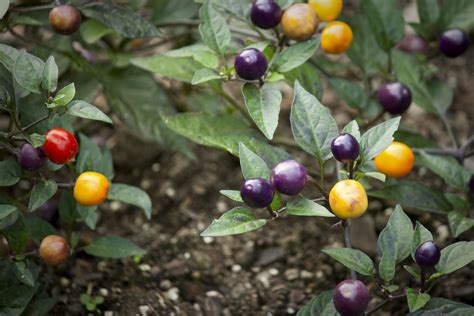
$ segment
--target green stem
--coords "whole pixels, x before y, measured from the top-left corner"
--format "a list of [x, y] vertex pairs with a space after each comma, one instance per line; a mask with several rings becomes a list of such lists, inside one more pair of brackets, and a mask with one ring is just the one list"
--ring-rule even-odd
[[459, 146], [456, 139], [452, 129], [451, 125], [446, 117], [446, 116], [442, 115], [441, 118], [442, 121], [445, 126], [446, 130], [454, 148], [459, 148]]
[[[352, 248], [352, 245], [350, 237], [350, 220], [342, 220], [341, 223], [343, 230], [345, 246], [348, 248]], [[352, 279], [357, 280], [357, 275], [355, 271], [351, 269], [350, 270], [350, 274]]]

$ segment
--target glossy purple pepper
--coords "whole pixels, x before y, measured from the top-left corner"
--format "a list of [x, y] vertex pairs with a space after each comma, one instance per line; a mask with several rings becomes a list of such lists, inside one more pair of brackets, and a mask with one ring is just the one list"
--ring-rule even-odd
[[416, 35], [407, 35], [400, 41], [397, 47], [402, 51], [403, 51], [410, 54], [417, 53], [427, 55], [429, 50], [429, 46], [426, 40], [420, 36]]
[[287, 160], [279, 162], [272, 170], [270, 177], [270, 181], [274, 188], [279, 192], [286, 195], [290, 195], [290, 196], [299, 194], [304, 188], [307, 180], [307, 174], [305, 169], [300, 163], [295, 160]]
[[441, 253], [439, 247], [432, 241], [427, 241], [418, 246], [415, 252], [415, 260], [417, 264], [421, 267], [430, 267], [436, 265], [439, 261]]
[[386, 111], [392, 114], [400, 114], [406, 111], [409, 107], [412, 101], [412, 95], [410, 90], [407, 86], [400, 82], [392, 82], [383, 85], [378, 91], [378, 101]]
[[264, 29], [270, 29], [276, 27], [280, 23], [282, 15], [282, 11], [279, 5], [272, 0], [257, 0], [252, 6], [250, 13], [250, 17], [253, 24], [258, 27]]
[[243, 182], [240, 189], [240, 193], [243, 200], [247, 205], [253, 208], [264, 208], [270, 205], [273, 199], [274, 191], [272, 186], [269, 181], [261, 178], [256, 178], [254, 179], [249, 179]]
[[254, 48], [250, 48], [244, 50], [238, 54], [235, 60], [234, 66], [237, 73], [239, 77], [245, 80], [256, 80], [262, 77], [265, 73], [267, 69], [268, 64], [266, 59], [262, 52]]
[[347, 133], [343, 133], [335, 138], [334, 139], [331, 144], [331, 150], [335, 159], [343, 163], [348, 163], [357, 160], [360, 151], [360, 147], [358, 142], [356, 138], [352, 135]]
[[451, 29], [442, 33], [439, 40], [439, 48], [442, 53], [446, 56], [452, 58], [458, 57], [464, 53], [468, 48], [470, 44], [469, 38], [465, 32], [459, 29]]
[[46, 156], [41, 148], [34, 148], [31, 144], [27, 143], [22, 146], [19, 155], [19, 163], [22, 168], [29, 171], [35, 171], [41, 168], [44, 164], [46, 160]]
[[369, 300], [369, 294], [366, 286], [360, 281], [351, 279], [347, 279], [339, 283], [336, 287], [333, 292], [333, 302], [336, 309], [342, 316], [358, 316], [363, 315], [368, 306]]

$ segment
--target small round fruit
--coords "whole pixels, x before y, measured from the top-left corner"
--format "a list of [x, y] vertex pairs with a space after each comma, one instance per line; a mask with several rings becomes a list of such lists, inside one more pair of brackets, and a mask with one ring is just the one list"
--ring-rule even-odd
[[418, 246], [415, 253], [415, 260], [417, 264], [421, 267], [430, 267], [434, 266], [439, 262], [441, 253], [439, 247], [432, 241], [427, 241]]
[[250, 48], [244, 50], [238, 54], [235, 60], [234, 66], [237, 73], [239, 77], [245, 80], [256, 80], [261, 78], [265, 73], [267, 69], [268, 64], [266, 58], [262, 52], [254, 48]]
[[423, 37], [416, 35], [407, 35], [400, 41], [397, 47], [402, 51], [407, 53], [410, 54], [418, 53], [420, 54], [427, 55], [429, 50], [429, 46], [427, 42]]
[[59, 5], [52, 9], [49, 14], [49, 21], [52, 27], [55, 32], [64, 35], [70, 35], [74, 33], [79, 29], [81, 22], [81, 14], [79, 10], [73, 6], [69, 5]]
[[412, 100], [412, 95], [410, 90], [407, 86], [400, 82], [392, 82], [383, 85], [378, 91], [378, 98], [379, 102], [386, 111], [392, 114], [400, 114], [404, 112], [408, 109], [411, 104]]
[[75, 200], [80, 204], [86, 206], [93, 206], [98, 205], [102, 203], [106, 200], [110, 186], [110, 182], [103, 174], [95, 172], [83, 172], [77, 179], [73, 190]]
[[354, 161], [358, 158], [360, 149], [359, 144], [356, 138], [352, 135], [347, 133], [343, 133], [334, 139], [331, 144], [331, 150], [335, 159], [343, 163], [348, 163]]
[[385, 151], [378, 155], [375, 159], [375, 164], [376, 168], [379, 172], [383, 173], [387, 176], [396, 178], [400, 178], [405, 176], [409, 174], [413, 168], [415, 159], [413, 151], [406, 145], [400, 142], [394, 141]]
[[37, 210], [36, 212], [39, 216], [40, 217], [54, 226], [56, 226], [57, 223], [59, 218], [58, 209], [58, 201], [54, 199], [50, 199]]
[[274, 192], [273, 188], [269, 181], [261, 178], [256, 178], [254, 179], [250, 179], [243, 182], [240, 189], [240, 193], [243, 200], [247, 205], [253, 208], [264, 208], [268, 206], [272, 203]]
[[469, 38], [465, 32], [459, 29], [451, 29], [442, 33], [439, 40], [439, 48], [442, 53], [446, 56], [452, 58], [458, 57], [464, 53], [468, 48], [470, 44]]
[[351, 279], [347, 279], [339, 283], [336, 287], [333, 293], [333, 302], [336, 309], [342, 316], [358, 316], [363, 315], [368, 306], [369, 300], [369, 293], [367, 288], [364, 283], [360, 281]]
[[73, 134], [66, 130], [61, 128], [52, 128], [45, 136], [45, 142], [43, 146], [43, 150], [45, 154], [49, 160], [56, 164], [64, 164], [72, 160], [76, 156], [78, 149], [78, 143], [76, 139]]
[[324, 28], [321, 35], [321, 46], [326, 53], [333, 54], [339, 54], [343, 53], [348, 50], [352, 42], [353, 37], [353, 33], [349, 25], [343, 22], [339, 21], [334, 21], [328, 23]]
[[35, 171], [39, 169], [44, 165], [46, 158], [45, 154], [41, 148], [34, 148], [31, 144], [27, 143], [22, 146], [19, 155], [19, 163], [22, 168], [29, 171]]
[[342, 219], [350, 219], [357, 218], [364, 214], [368, 207], [368, 197], [365, 189], [358, 181], [352, 180], [343, 180], [336, 183], [331, 190], [329, 196], [329, 202], [331, 209], [336, 216]]
[[343, 4], [342, 0], [309, 0], [308, 3], [311, 8], [316, 11], [321, 21], [326, 22], [333, 21], [338, 17], [342, 10]]
[[310, 8], [309, 4], [303, 3], [297, 3], [292, 5], [283, 13], [282, 20], [282, 28], [283, 32], [287, 38], [293, 40], [298, 41], [302, 41], [306, 40], [310, 38], [314, 35], [317, 30], [320, 21], [318, 16], [314, 10]]
[[43, 239], [40, 245], [39, 252], [40, 257], [47, 265], [52, 266], [56, 266], [65, 262], [69, 258], [70, 254], [70, 247], [67, 241], [62, 236], [54, 235], [49, 235]]
[[263, 29], [270, 29], [276, 27], [280, 23], [282, 16], [282, 11], [279, 5], [273, 0], [257, 0], [252, 6], [250, 14], [251, 22], [256, 26]]
[[283, 194], [291, 196], [299, 194], [304, 188], [307, 180], [307, 174], [305, 169], [300, 163], [295, 160], [287, 160], [279, 162], [272, 170], [270, 177], [270, 182], [277, 191]]

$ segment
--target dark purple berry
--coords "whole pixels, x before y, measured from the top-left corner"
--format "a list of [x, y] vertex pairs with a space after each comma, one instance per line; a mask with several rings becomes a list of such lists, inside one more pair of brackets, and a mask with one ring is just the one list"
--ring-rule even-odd
[[354, 161], [358, 158], [360, 149], [359, 144], [355, 137], [347, 133], [343, 133], [334, 139], [331, 144], [331, 150], [335, 159], [343, 163], [348, 163]]
[[426, 55], [428, 54], [429, 47], [427, 41], [423, 38], [421, 36], [415, 35], [407, 35], [399, 42], [398, 47], [401, 50], [409, 54], [418, 53]]
[[457, 57], [461, 55], [466, 51], [469, 46], [469, 38], [466, 33], [459, 29], [452, 29], [450, 30], [444, 31], [441, 35], [439, 39], [439, 49], [444, 55], [448, 57], [453, 58]]
[[254, 179], [250, 179], [243, 182], [240, 189], [241, 196], [244, 202], [249, 206], [255, 208], [264, 208], [268, 206], [272, 203], [274, 192], [273, 188], [269, 181], [261, 178], [256, 178]]
[[384, 85], [379, 89], [378, 94], [378, 98], [379, 102], [386, 111], [392, 114], [400, 114], [406, 111], [409, 107], [412, 101], [412, 95], [410, 90], [407, 86], [400, 82], [392, 82]]
[[50, 199], [44, 204], [36, 211], [39, 216], [40, 217], [51, 224], [55, 226], [57, 226], [59, 217], [58, 208], [58, 201], [54, 199]]
[[29, 171], [35, 171], [39, 169], [44, 165], [46, 158], [45, 154], [41, 148], [34, 148], [31, 144], [25, 143], [20, 151], [19, 158], [19, 163], [22, 168]]
[[361, 281], [350, 279], [341, 282], [337, 285], [333, 293], [333, 302], [336, 309], [342, 316], [356, 316], [363, 315], [368, 306], [369, 300], [369, 295], [367, 287]]
[[254, 48], [250, 48], [244, 50], [237, 55], [234, 66], [237, 73], [240, 78], [247, 80], [256, 80], [262, 77], [265, 73], [267, 69], [267, 61], [265, 57], [262, 52]]
[[415, 260], [417, 264], [421, 267], [430, 267], [436, 265], [439, 261], [441, 255], [440, 250], [436, 244], [432, 241], [426, 241], [419, 246], [416, 250], [415, 255]]
[[468, 49], [470, 42], [468, 37], [466, 33], [459, 29], [451, 29], [442, 33], [439, 40], [439, 48], [442, 53], [446, 56], [452, 58], [458, 57], [462, 54]]
[[299, 194], [304, 188], [307, 180], [307, 174], [305, 168], [298, 162], [294, 160], [286, 160], [278, 163], [272, 170], [270, 177], [270, 181], [275, 189], [281, 193], [290, 196]]
[[282, 15], [282, 11], [279, 5], [272, 0], [257, 0], [252, 6], [250, 14], [251, 19], [253, 24], [258, 27], [264, 29], [270, 29], [276, 27], [280, 23]]
[[474, 175], [472, 176], [471, 177], [469, 181], [469, 188], [472, 194], [473, 193], [474, 195]]

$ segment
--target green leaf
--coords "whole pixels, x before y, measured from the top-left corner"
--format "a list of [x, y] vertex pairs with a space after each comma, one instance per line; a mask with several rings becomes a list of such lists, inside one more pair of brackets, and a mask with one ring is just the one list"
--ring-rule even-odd
[[323, 85], [320, 76], [319, 72], [315, 66], [309, 63], [305, 63], [289, 72], [285, 73], [285, 77], [286, 81], [292, 88], [297, 80], [305, 90], [319, 99], [322, 99], [323, 91]]
[[474, 314], [474, 307], [462, 303], [450, 301], [450, 300], [442, 298], [432, 298], [424, 307], [423, 309], [416, 312], [408, 314], [410, 316], [432, 316], [436, 315], [451, 316], [468, 316]]
[[360, 158], [362, 161], [366, 161], [370, 160], [374, 158], [387, 149], [394, 140], [393, 136], [399, 126], [401, 117], [396, 117], [389, 120], [379, 124], [371, 128], [361, 136], [360, 145], [361, 149]]
[[139, 188], [132, 186], [121, 184], [115, 183], [111, 185], [108, 195], [108, 199], [122, 202], [134, 205], [140, 208], [144, 211], [145, 216], [149, 219], [151, 218], [152, 210], [152, 203], [150, 198], [146, 192]]
[[466, 217], [460, 213], [455, 211], [452, 211], [448, 213], [448, 220], [450, 229], [452, 234], [455, 238], [474, 227], [474, 219]]
[[0, 187], [3, 187], [15, 185], [20, 180], [21, 170], [19, 165], [17, 161], [11, 160], [3, 160], [5, 161], [0, 161]]
[[53, 100], [54, 105], [53, 103], [50, 107], [59, 106], [64, 106], [70, 103], [74, 98], [76, 92], [74, 83], [71, 83], [59, 90]]
[[81, 173], [89, 171], [95, 171], [103, 174], [109, 179], [113, 179], [114, 175], [113, 164], [112, 158], [107, 148], [102, 149], [97, 145], [91, 141], [88, 137], [83, 134], [79, 134], [79, 143], [80, 141], [79, 153], [76, 164], [76, 173], [80, 174]]
[[196, 43], [198, 44], [194, 44], [176, 49], [168, 51], [163, 55], [175, 58], [191, 58], [195, 61], [199, 63], [206, 68], [214, 69], [218, 68], [219, 64], [219, 56], [207, 46], [201, 43]]
[[382, 173], [378, 172], [367, 172], [363, 174], [364, 176], [372, 178], [378, 180], [382, 182], [385, 182], [386, 180], [386, 175]]
[[17, 221], [19, 214], [17, 208], [17, 207], [10, 205], [0, 205], [0, 231], [12, 225]]
[[279, 89], [273, 84], [266, 83], [260, 89], [256, 84], [250, 83], [245, 83], [242, 89], [242, 91], [247, 109], [254, 122], [260, 130], [267, 138], [271, 140], [278, 125], [278, 121], [280, 109], [280, 105], [282, 100], [282, 95]]
[[294, 96], [290, 118], [292, 131], [295, 139], [298, 144], [303, 150], [316, 157], [320, 164], [332, 157], [331, 149], [330, 149], [332, 140], [338, 135], [338, 129], [337, 124], [331, 115], [329, 109], [323, 106], [316, 97], [310, 94], [296, 80], [294, 90]]
[[54, 180], [42, 180], [34, 186], [31, 192], [28, 207], [29, 213], [37, 209], [47, 202], [47, 201], [51, 199], [57, 191], [58, 187]]
[[414, 312], [424, 307], [426, 304], [430, 299], [431, 298], [429, 294], [425, 293], [421, 293], [411, 288], [407, 288], [406, 290], [407, 300], [410, 312]]
[[403, 267], [415, 280], [419, 281], [421, 278], [419, 271], [411, 266], [405, 265], [403, 265]]
[[20, 54], [20, 51], [13, 47], [7, 45], [1, 44], [0, 45], [0, 63], [2, 63], [8, 71], [9, 73], [13, 73], [16, 60], [17, 60]]
[[350, 47], [347, 52], [348, 57], [368, 76], [377, 73], [386, 68], [388, 60], [388, 56], [378, 45], [371, 27], [369, 24], [367, 16], [369, 13], [365, 12], [365, 15], [360, 14], [350, 18], [348, 22], [352, 29], [354, 34], [353, 40]]
[[117, 33], [126, 38], [136, 38], [155, 37], [160, 36], [160, 33], [154, 25], [132, 10], [124, 5], [117, 5], [109, 3], [96, 3], [87, 4], [81, 7], [81, 12], [88, 17], [98, 21], [117, 32]]
[[240, 194], [240, 191], [236, 190], [222, 190], [218, 191], [223, 195], [234, 201], [238, 202], [242, 202], [243, 204], [243, 201]]
[[332, 291], [327, 291], [320, 294], [307, 303], [303, 308], [298, 311], [297, 316], [341, 316], [336, 310], [333, 302], [332, 295], [333, 295]]
[[33, 55], [29, 54], [25, 51], [21, 51], [14, 65], [13, 74], [16, 81], [20, 86], [29, 91], [35, 93], [41, 93], [41, 85], [43, 76], [44, 62], [40, 59]]
[[202, 6], [200, 10], [200, 17], [202, 22], [199, 26], [200, 35], [204, 43], [208, 46], [220, 56], [224, 56], [228, 48], [231, 38], [230, 31], [225, 19], [214, 7], [210, 0], [206, 0]]
[[242, 173], [245, 179], [258, 178], [269, 179], [270, 174], [270, 170], [263, 159], [258, 156], [242, 143], [239, 143], [239, 156]]
[[428, 168], [436, 174], [445, 180], [447, 184], [452, 186], [462, 191], [466, 191], [469, 189], [466, 185], [471, 177], [471, 173], [457, 162], [454, 158], [436, 155], [431, 155], [421, 151], [417, 162]]
[[92, 44], [96, 42], [101, 38], [106, 35], [113, 33], [113, 30], [102, 23], [94, 19], [89, 19], [81, 23], [80, 29], [80, 33], [82, 37], [87, 44]]
[[47, 90], [49, 92], [53, 92], [57, 89], [58, 79], [58, 75], [59, 71], [55, 61], [54, 56], [50, 56], [47, 60], [44, 66], [42, 77], [42, 88]]
[[277, 71], [281, 73], [285, 73], [294, 69], [298, 67], [303, 64], [312, 57], [315, 53], [320, 44], [320, 36], [313, 38], [306, 41], [300, 42], [290, 46], [275, 57], [274, 67]]
[[353, 120], [347, 124], [343, 129], [342, 132], [344, 133], [348, 133], [355, 137], [357, 141], [360, 141], [361, 135], [359, 126], [356, 120]]
[[454, 97], [454, 93], [452, 88], [443, 80], [437, 79], [428, 81], [428, 90], [431, 96], [433, 105], [436, 109], [437, 113], [442, 116], [446, 115], [448, 110], [452, 104]]
[[421, 23], [430, 26], [432, 26], [436, 24], [440, 15], [440, 9], [438, 5], [438, 1], [436, 0], [417, 0], [417, 6], [418, 14]]
[[411, 248], [411, 255], [414, 260], [415, 258], [415, 253], [417, 248], [423, 243], [427, 241], [432, 241], [433, 237], [430, 231], [423, 226], [420, 222], [416, 221], [416, 223], [412, 241]]
[[301, 197], [290, 201], [287, 205], [287, 213], [291, 215], [300, 216], [310, 216], [331, 217], [336, 216], [332, 213], [325, 207], [315, 202], [305, 198]]
[[43, 145], [45, 142], [45, 136], [40, 134], [34, 133], [30, 135], [29, 134], [30, 141], [33, 147], [37, 148], [43, 146]]
[[[3, 308], [0, 308], [0, 312], [8, 316], [17, 316], [22, 315], [23, 311], [31, 300], [37, 290], [37, 287], [31, 287], [24, 285], [13, 285], [0, 292], [0, 306]], [[4, 313], [4, 310], [12, 312], [10, 313]]]
[[441, 13], [439, 21], [439, 29], [444, 30], [454, 28], [460, 28], [466, 31], [471, 31], [474, 27], [474, 3], [469, 0], [450, 0], [445, 2], [441, 10]]
[[214, 220], [211, 224], [206, 230], [201, 233], [201, 236], [205, 237], [208, 236], [222, 236], [240, 234], [251, 231], [256, 230], [262, 227], [267, 224], [267, 219], [258, 219], [249, 209], [241, 207], [237, 207], [225, 213], [218, 219]]
[[27, 227], [31, 238], [35, 243], [39, 245], [44, 238], [49, 235], [53, 235], [57, 233], [56, 229], [48, 222], [37, 216], [29, 216], [24, 218]]
[[4, 19], [3, 18], [7, 12], [9, 7], [10, 2], [8, 1], [3, 1], [1, 2], [0, 3], [0, 19]]
[[14, 263], [14, 272], [20, 282], [30, 287], [34, 287], [35, 285], [35, 278], [32, 272], [27, 266], [25, 262], [23, 261], [19, 261]]
[[373, 191], [369, 191], [368, 195], [372, 197], [394, 201], [406, 207], [410, 207], [430, 212], [439, 213], [445, 213], [450, 211], [452, 207], [448, 200], [444, 197], [443, 192], [433, 189], [417, 182], [407, 181], [400, 181], [397, 183], [390, 184], [379, 190]]
[[76, 202], [73, 195], [71, 191], [63, 191], [60, 197], [58, 209], [61, 221], [69, 225], [73, 225], [76, 221], [80, 219], [80, 214], [79, 214], [76, 206]]
[[213, 80], [221, 79], [222, 77], [215, 70], [206, 68], [202, 68], [204, 69], [200, 69], [195, 72], [191, 81], [192, 85], [197, 85], [203, 83]]
[[98, 219], [97, 208], [97, 206], [93, 206], [89, 207], [81, 205], [78, 203], [76, 203], [76, 208], [81, 220], [92, 230], [95, 230]]
[[403, 38], [405, 24], [401, 9], [398, 6], [394, 0], [365, 0], [362, 2], [363, 6], [363, 11], [366, 15], [370, 26], [380, 47], [388, 52], [393, 47]]
[[108, 123], [112, 124], [112, 120], [105, 114], [99, 109], [95, 106], [81, 100], [77, 100], [70, 103], [67, 108], [66, 112], [70, 115], [87, 119], [102, 121]]
[[153, 6], [153, 10], [152, 21], [161, 23], [179, 20], [189, 19], [195, 16], [199, 8], [199, 4], [185, 0], [169, 0], [165, 1], [161, 0], [154, 0], [147, 3], [151, 6]]
[[357, 249], [347, 248], [337, 248], [333, 249], [323, 249], [322, 252], [330, 256], [342, 264], [349, 269], [353, 270], [363, 275], [371, 276], [374, 271], [374, 264], [372, 260], [368, 255], [361, 251]]
[[474, 259], [474, 241], [466, 242], [468, 241], [461, 241], [450, 245], [446, 247], [441, 250], [441, 255], [440, 260], [435, 267], [438, 272], [445, 275], [453, 272], [471, 263]]
[[395, 264], [399, 263], [409, 256], [414, 233], [413, 229], [413, 225], [409, 217], [404, 212], [400, 205], [397, 205], [389, 219], [387, 224], [380, 234], [377, 242], [379, 254], [381, 255], [383, 263], [380, 263], [379, 270], [384, 268], [384, 272], [380, 271], [382, 277], [385, 281], [389, 281], [394, 277], [395, 270], [390, 270], [395, 268]]
[[19, 216], [16, 222], [5, 229], [3, 232], [4, 237], [6, 238], [10, 249], [13, 254], [23, 253], [28, 245], [29, 237], [29, 232], [27, 227], [22, 216]]
[[[163, 122], [163, 116], [175, 113], [176, 109], [172, 106], [163, 89], [155, 82], [150, 74], [144, 71], [134, 68], [130, 68], [122, 71], [114, 71], [104, 78], [104, 86], [108, 104], [113, 111], [135, 134], [141, 138], [159, 143], [170, 150], [183, 152], [188, 158], [193, 156], [188, 143], [184, 138], [171, 131]], [[123, 78], [128, 78], [128, 80], [123, 80]]]
[[362, 110], [368, 107], [370, 101], [367, 95], [362, 88], [356, 83], [352, 81], [344, 79], [334, 78], [330, 78], [329, 82], [331, 86], [336, 92], [336, 93], [346, 104], [352, 108]]
[[409, 55], [394, 49], [392, 52], [392, 60], [393, 66], [397, 79], [408, 86], [413, 96], [413, 101], [425, 110], [432, 113], [439, 113], [437, 109], [437, 105], [440, 106], [439, 102], [435, 103], [434, 97], [431, 93], [423, 77], [423, 63], [414, 55]]
[[113, 259], [135, 256], [143, 256], [146, 252], [145, 250], [139, 247], [135, 244], [129, 240], [121, 237], [109, 236], [111, 237], [100, 237], [96, 239], [91, 243], [84, 248], [85, 252], [89, 254], [97, 257], [108, 258], [115, 258]]
[[132, 64], [138, 67], [154, 73], [172, 79], [187, 82], [191, 82], [197, 70], [202, 69], [202, 65], [191, 58], [187, 57], [171, 57], [163, 54], [161, 55], [155, 55], [147, 57], [139, 57], [130, 59]]

